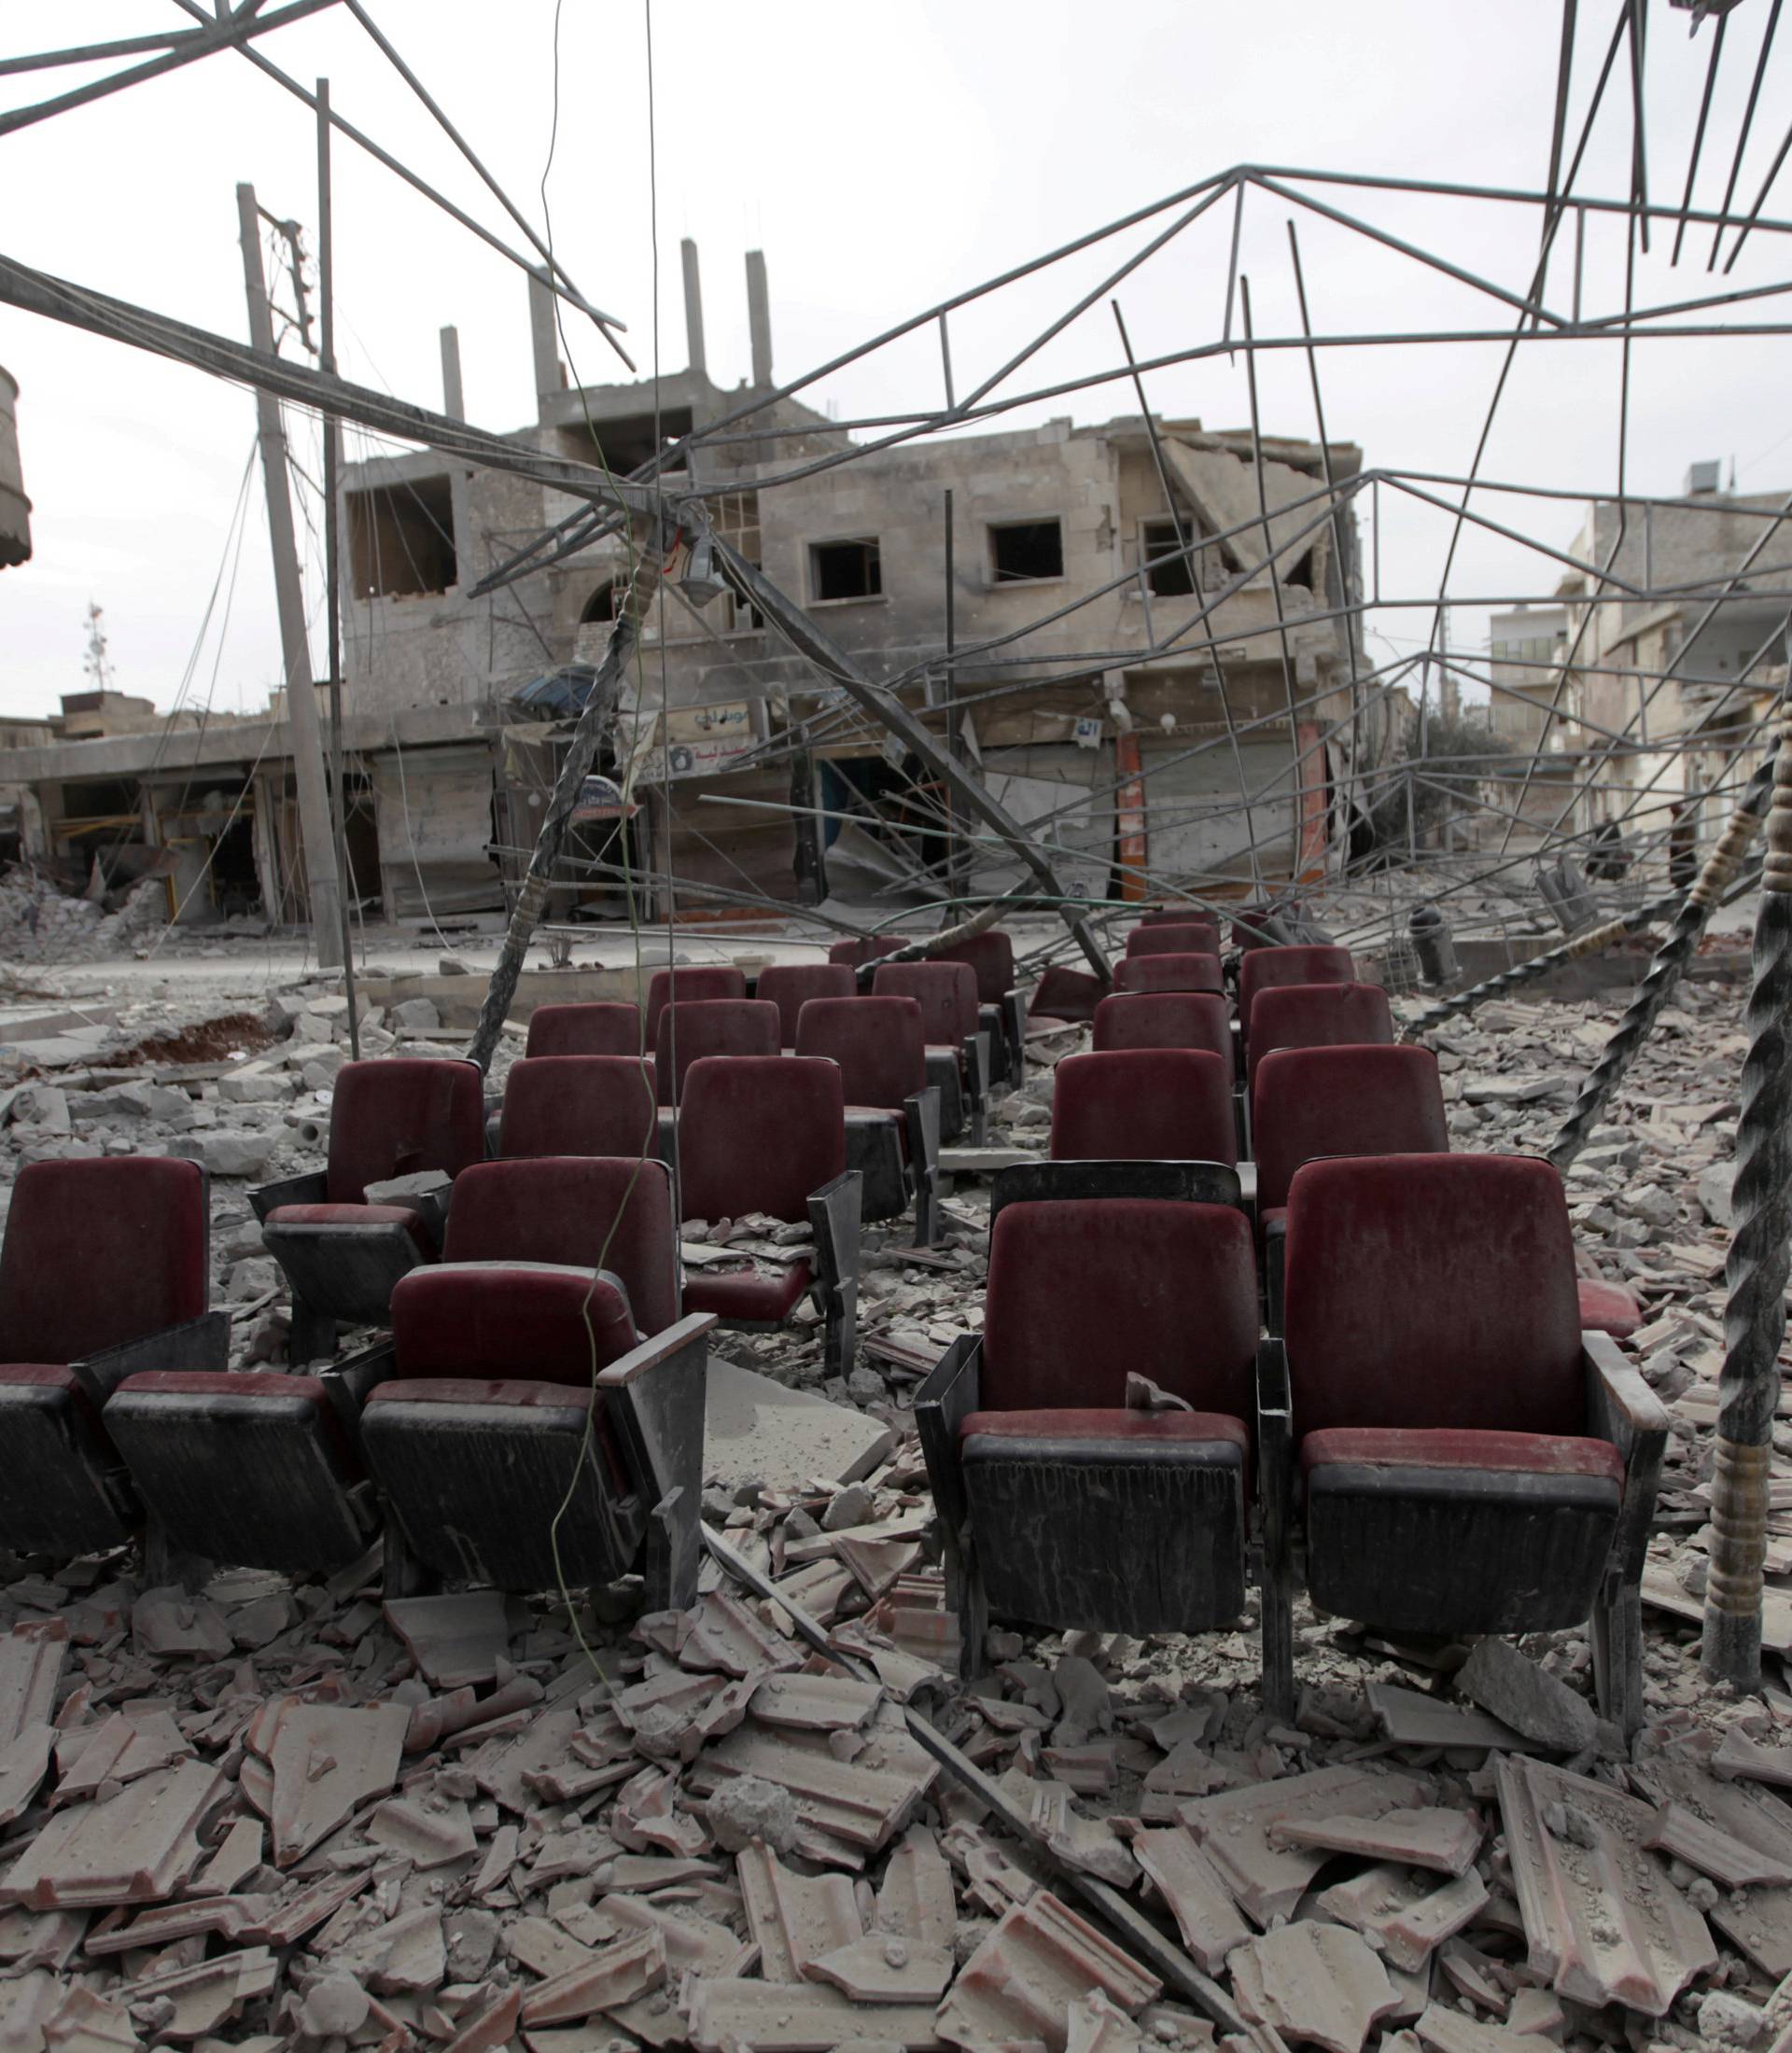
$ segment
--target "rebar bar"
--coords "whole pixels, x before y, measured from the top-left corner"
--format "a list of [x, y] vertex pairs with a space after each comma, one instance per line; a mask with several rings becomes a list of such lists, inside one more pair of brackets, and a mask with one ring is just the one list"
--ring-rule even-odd
[[1792, 1217], [1792, 726], [1783, 712], [1766, 831], [1767, 851], [1754, 940], [1752, 985], [1745, 1017], [1751, 1043], [1743, 1064], [1732, 1194], [1734, 1222], [1727, 1263], [1726, 1355], [1720, 1377], [1702, 1654], [1704, 1672], [1745, 1691], [1758, 1686], [1769, 1467], [1779, 1384], [1778, 1354], [1787, 1328], [1785, 1305]]

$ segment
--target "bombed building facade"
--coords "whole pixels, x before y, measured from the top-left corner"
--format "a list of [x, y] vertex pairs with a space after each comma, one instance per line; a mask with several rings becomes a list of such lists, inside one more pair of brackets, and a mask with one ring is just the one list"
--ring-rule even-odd
[[[704, 493], [718, 532], [819, 619], [844, 649], [976, 764], [996, 797], [1051, 848], [1070, 891], [1094, 899], [1144, 896], [1146, 875], [1223, 891], [1318, 873], [1345, 843], [1351, 760], [1386, 747], [1385, 695], [1356, 689], [1362, 661], [1355, 519], [1325, 495], [1362, 465], [1354, 446], [1250, 435], [1135, 416], [1081, 427], [1071, 421], [867, 452], [816, 410], [775, 396], [763, 263], [749, 258], [753, 381], [727, 389], [707, 375], [693, 249], [685, 264], [691, 368], [651, 384], [569, 384], [545, 290], [531, 288], [538, 419], [510, 439], [623, 475], [708, 429], [696, 471], [675, 455], [668, 488]], [[589, 507], [533, 481], [420, 452], [347, 464], [342, 483], [347, 859], [361, 915], [403, 921], [500, 914], [522, 866], [629, 570], [625, 534], [593, 535]], [[674, 580], [650, 620], [602, 768], [631, 791], [627, 824], [609, 806], [581, 821], [554, 908], [562, 918], [621, 916], [631, 882], [653, 873], [716, 895], [925, 901], [946, 858], [938, 793], [877, 728], [728, 592], [697, 603]], [[163, 849], [176, 916], [202, 921], [254, 903], [277, 921], [307, 915], [290, 744], [278, 698], [268, 715], [149, 733], [119, 719], [79, 744], [60, 733], [9, 760], [29, 851], [66, 875], [86, 874], [96, 848]], [[1007, 854], [970, 838], [956, 848], [957, 874], [981, 892], [1019, 881]], [[454, 330], [442, 334], [445, 411], [465, 412]]]

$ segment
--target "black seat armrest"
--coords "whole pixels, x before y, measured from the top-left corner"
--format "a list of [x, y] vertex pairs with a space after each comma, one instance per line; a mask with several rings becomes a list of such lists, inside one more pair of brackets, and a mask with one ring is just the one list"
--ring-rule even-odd
[[1292, 1404], [1285, 1348], [1279, 1337], [1259, 1340], [1256, 1365], [1257, 1401], [1257, 1473], [1262, 1538], [1262, 1626], [1264, 1700], [1277, 1716], [1289, 1716], [1294, 1710], [1293, 1630], [1295, 1491]]
[[952, 1342], [916, 1393], [915, 1417], [931, 1486], [948, 1547], [955, 1547], [968, 1514], [959, 1454], [959, 1437], [964, 1419], [979, 1407], [982, 1335], [966, 1334]]
[[258, 1222], [263, 1223], [273, 1209], [289, 1205], [318, 1204], [328, 1202], [328, 1171], [320, 1168], [251, 1189], [248, 1194], [252, 1210]]
[[229, 1369], [231, 1318], [225, 1311], [209, 1311], [193, 1320], [88, 1356], [70, 1364], [72, 1373], [95, 1404], [103, 1405], [127, 1377], [137, 1373], [162, 1370], [184, 1370], [217, 1373]]

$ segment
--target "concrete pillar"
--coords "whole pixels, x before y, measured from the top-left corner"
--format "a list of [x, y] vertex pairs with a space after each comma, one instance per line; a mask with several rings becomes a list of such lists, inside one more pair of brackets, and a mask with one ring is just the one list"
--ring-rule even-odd
[[539, 269], [532, 269], [529, 279], [529, 304], [536, 387], [539, 399], [556, 394], [562, 389], [554, 297]]
[[749, 251], [746, 256], [746, 264], [751, 350], [751, 383], [754, 387], [769, 387], [773, 384], [772, 357], [772, 337], [765, 260], [763, 251]]
[[466, 416], [457, 329], [455, 326], [444, 326], [440, 332], [444, 413], [455, 419], [464, 420]]
[[683, 238], [680, 245], [689, 370], [698, 374], [707, 374], [707, 366], [701, 293], [698, 249], [693, 238]]

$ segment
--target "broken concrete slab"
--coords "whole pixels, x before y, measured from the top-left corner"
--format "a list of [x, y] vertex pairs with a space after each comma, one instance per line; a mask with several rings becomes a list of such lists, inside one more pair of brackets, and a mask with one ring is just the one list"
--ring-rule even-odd
[[[1686, 1984], [1714, 1968], [1718, 1956], [1703, 1920], [1669, 1879], [1663, 1864], [1643, 1845], [1655, 1819], [1651, 1807], [1605, 1784], [1532, 1760], [1502, 1758], [1496, 1765], [1497, 1786], [1512, 1876], [1533, 1965], [1560, 1994], [1596, 2007], [1617, 2001], [1654, 2018], [1663, 2016]], [[1578, 1837], [1559, 1837], [1546, 1820], [1573, 1812]]]
[[1228, 1960], [1235, 1999], [1246, 2018], [1295, 2040], [1320, 2045], [1329, 2053], [1359, 2053], [1371, 2029], [1398, 2007], [1399, 2000], [1379, 1960], [1358, 1933], [1343, 1925], [1302, 1920], [1283, 1926], [1236, 1949]]
[[749, 1480], [777, 1490], [801, 1491], [814, 1478], [847, 1484], [872, 1473], [895, 1445], [891, 1429], [868, 1416], [799, 1390], [789, 1389], [739, 1364], [712, 1356], [707, 1368], [704, 1456], [706, 1482], [729, 1493]]
[[1591, 1750], [1597, 1739], [1597, 1716], [1592, 1705], [1561, 1680], [1526, 1656], [1505, 1638], [1491, 1636], [1478, 1641], [1455, 1677], [1455, 1686], [1475, 1704], [1541, 1747], [1570, 1755]]
[[1377, 1819], [1339, 1816], [1293, 1820], [1274, 1829], [1274, 1842], [1335, 1852], [1353, 1853], [1373, 1861], [1394, 1861], [1451, 1876], [1462, 1876], [1473, 1863], [1483, 1837], [1480, 1823], [1470, 1813], [1449, 1809], [1391, 1811]]
[[409, 1650], [420, 1672], [436, 1689], [450, 1690], [494, 1681], [499, 1662], [507, 1657], [511, 1635], [508, 1599], [499, 1592], [483, 1590], [386, 1600], [383, 1610], [385, 1621]]

